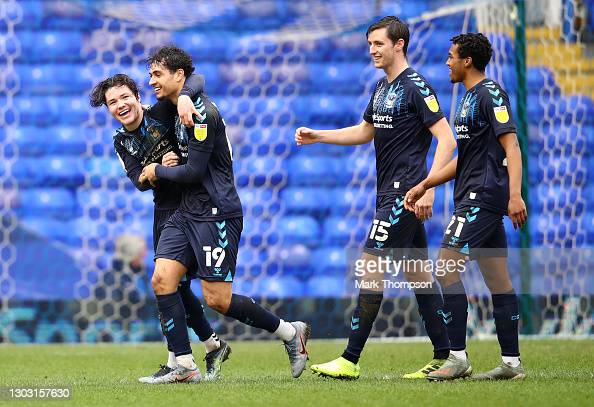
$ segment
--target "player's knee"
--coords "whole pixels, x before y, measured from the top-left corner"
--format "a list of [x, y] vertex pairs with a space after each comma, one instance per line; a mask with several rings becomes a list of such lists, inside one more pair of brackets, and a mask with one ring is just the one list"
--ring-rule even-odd
[[223, 293], [218, 292], [214, 291], [210, 291], [208, 292], [204, 292], [204, 298], [208, 306], [218, 312], [223, 314], [227, 313], [230, 303], [230, 299]]
[[162, 291], [163, 285], [163, 278], [161, 274], [156, 269], [151, 279], [151, 283], [152, 287], [155, 292], [156, 293], [160, 293], [158, 292]]

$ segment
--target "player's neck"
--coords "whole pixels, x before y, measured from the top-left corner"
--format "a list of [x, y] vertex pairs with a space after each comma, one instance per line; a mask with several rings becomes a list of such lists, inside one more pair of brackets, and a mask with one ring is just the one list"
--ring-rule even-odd
[[169, 98], [170, 101], [176, 106], [177, 106], [178, 98], [181, 92], [183, 86], [183, 82], [179, 87]]
[[390, 66], [384, 69], [384, 71], [386, 74], [388, 82], [391, 82], [396, 78], [405, 70], [409, 67], [409, 66], [406, 59], [401, 59], [403, 60], [397, 60]]
[[464, 80], [463, 81], [464, 87], [465, 85], [466, 90], [468, 90], [472, 88], [480, 82], [486, 78], [485, 73], [473, 69], [469, 71], [466, 75]]

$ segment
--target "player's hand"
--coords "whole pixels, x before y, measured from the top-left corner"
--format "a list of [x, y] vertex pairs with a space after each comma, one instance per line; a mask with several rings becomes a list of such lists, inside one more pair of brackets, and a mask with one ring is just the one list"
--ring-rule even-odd
[[412, 212], [416, 212], [415, 204], [419, 199], [425, 195], [426, 190], [422, 183], [420, 183], [408, 191], [405, 196], [405, 209]]
[[171, 151], [167, 153], [162, 157], [162, 165], [167, 167], [171, 167], [176, 166], [179, 164], [179, 157], [172, 151]]
[[142, 184], [148, 181], [148, 180], [145, 175], [144, 172], [142, 172], [139, 177], [138, 181]]
[[196, 115], [201, 122], [204, 118], [197, 110], [194, 105], [190, 97], [186, 95], [182, 95], [178, 97], [177, 110], [181, 123], [188, 127], [193, 127], [194, 125], [193, 115]]
[[152, 163], [143, 168], [143, 169], [142, 173], [151, 184], [153, 186], [155, 186], [157, 179], [156, 173], [155, 169], [158, 164], [154, 163]]
[[416, 216], [419, 220], [424, 221], [432, 217], [432, 208], [434, 200], [434, 188], [427, 190], [425, 194], [419, 199], [418, 199], [414, 205], [414, 211]]
[[522, 228], [526, 222], [528, 217], [527, 212], [526, 206], [521, 196], [522, 195], [515, 195], [511, 196], [508, 204], [508, 215], [512, 222], [515, 229]]
[[295, 141], [299, 147], [301, 145], [313, 144], [319, 142], [321, 138], [317, 135], [315, 130], [305, 127], [299, 127], [295, 132]]

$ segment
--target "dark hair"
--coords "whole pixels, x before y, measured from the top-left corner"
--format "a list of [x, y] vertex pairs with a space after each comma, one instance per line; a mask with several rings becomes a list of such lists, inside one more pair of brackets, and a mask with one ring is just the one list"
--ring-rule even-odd
[[464, 34], [460, 34], [450, 39], [452, 43], [458, 45], [458, 53], [461, 59], [462, 58], [472, 57], [472, 65], [479, 71], [484, 72], [485, 68], [491, 59], [493, 52], [492, 46], [488, 38], [481, 33], [468, 33]]
[[102, 81], [93, 88], [90, 95], [90, 105], [93, 107], [99, 107], [106, 104], [105, 94], [111, 87], [127, 86], [138, 100], [139, 96], [139, 91], [136, 82], [128, 76], [124, 74], [117, 74]]
[[172, 73], [173, 73], [179, 69], [183, 69], [185, 77], [189, 77], [194, 71], [193, 62], [191, 56], [183, 50], [175, 46], [164, 46], [159, 48], [152, 53], [147, 60], [148, 67], [155, 63], [161, 64], [165, 67]]
[[409, 41], [410, 35], [409, 30], [407, 24], [398, 18], [394, 16], [386, 16], [370, 26], [369, 27], [366, 33], [367, 38], [371, 32], [383, 28], [387, 28], [387, 35], [390, 40], [395, 43], [400, 39], [404, 40], [403, 52], [406, 57]]

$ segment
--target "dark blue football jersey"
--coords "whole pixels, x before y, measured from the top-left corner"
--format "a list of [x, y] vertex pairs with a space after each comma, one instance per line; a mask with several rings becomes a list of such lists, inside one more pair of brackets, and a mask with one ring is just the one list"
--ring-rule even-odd
[[466, 205], [488, 209], [506, 215], [509, 198], [509, 181], [505, 151], [499, 142], [499, 136], [508, 133], [516, 133], [516, 127], [513, 117], [508, 96], [499, 84], [489, 79], [484, 79], [466, 92], [457, 109], [455, 121], [455, 126], [458, 149], [458, 156], [454, 194], [454, 200], [456, 208]]
[[427, 176], [426, 155], [431, 143], [431, 133], [428, 128], [444, 117], [433, 89], [425, 79], [411, 67], [406, 69], [391, 82], [385, 77], [378, 82], [364, 114], [364, 120], [374, 125], [375, 131], [374, 142], [376, 153], [377, 189], [378, 196], [390, 194], [404, 194]]
[[[143, 169], [148, 164], [161, 162], [163, 156], [168, 152], [173, 151], [180, 157], [180, 154], [174, 129], [174, 118], [177, 112], [175, 105], [168, 101], [160, 101], [145, 111], [141, 124], [135, 131], [128, 131], [123, 127], [117, 130], [113, 139], [115, 150], [129, 178], [139, 190], [147, 190], [152, 188], [148, 183], [142, 184], [137, 181]], [[155, 209], [173, 209], [178, 207], [181, 199], [181, 188], [174, 183], [163, 179], [153, 190]]]
[[230, 143], [226, 135], [225, 123], [216, 106], [206, 94], [201, 94], [194, 99], [195, 107], [202, 116], [202, 120], [197, 121], [193, 128], [186, 127], [176, 117], [176, 135], [182, 156], [181, 165], [176, 167], [157, 166], [157, 176], [180, 183], [182, 187], [182, 198], [180, 206], [180, 211], [191, 218], [204, 221], [226, 219], [243, 216], [241, 203], [235, 186], [232, 162], [232, 151]]

